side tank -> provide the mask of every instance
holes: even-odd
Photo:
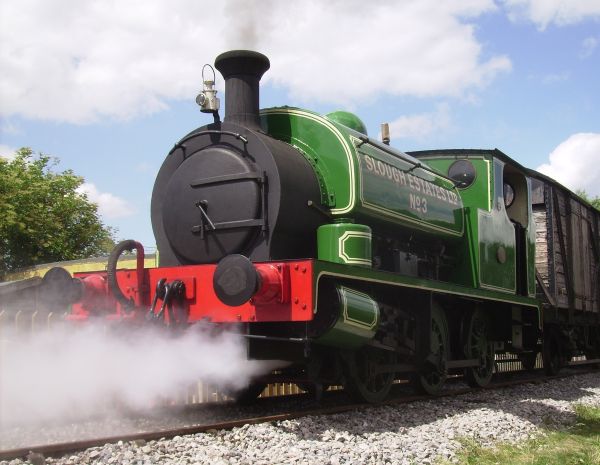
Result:
[[[318,176],[321,190],[321,203],[328,207],[334,219],[350,218],[355,222],[376,225],[388,229],[400,227],[414,229],[449,239],[462,237],[464,233],[464,215],[461,197],[452,181],[413,157],[369,138],[363,132],[365,127],[356,116],[343,112],[323,116],[303,109],[284,107],[262,110],[261,115],[261,125],[269,135],[292,145],[302,152],[313,166]]]

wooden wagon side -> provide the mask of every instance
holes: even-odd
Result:
[[[556,182],[533,170],[530,174],[532,181],[532,207],[537,228],[536,239],[536,267],[538,275],[538,291],[540,298],[547,301],[554,310],[554,318],[563,323],[577,324],[579,320],[600,323],[600,212],[582,199]]]

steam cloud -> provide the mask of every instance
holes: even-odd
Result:
[[[35,334],[26,335],[14,333],[4,334],[0,339],[0,426],[34,422],[49,422],[80,419],[93,414],[104,412],[108,407],[117,405],[131,409],[152,407],[158,401],[174,397],[199,381],[233,389],[244,387],[252,377],[272,370],[277,362],[246,361],[245,346],[239,337],[228,333],[215,336],[202,327],[193,328],[181,335],[175,336],[154,328],[137,329],[131,332],[116,331],[92,324],[78,327],[66,326]]]

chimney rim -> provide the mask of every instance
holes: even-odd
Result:
[[[214,64],[217,69],[222,75],[224,79],[234,75],[249,74],[254,75],[260,79],[265,72],[270,68],[270,62],[267,56],[259,52],[248,50],[232,50],[219,54],[216,58]]]

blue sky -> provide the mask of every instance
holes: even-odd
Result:
[[[498,148],[524,165],[540,169],[573,189],[581,188],[593,195],[600,195],[600,0],[576,1],[543,0],[393,1],[366,2],[355,0],[316,1],[234,0],[215,2],[189,0],[153,1],[0,0],[0,155],[6,156],[23,145],[59,158],[61,169],[69,168],[85,178],[87,195],[99,204],[104,223],[117,228],[117,239],[134,238],[151,247],[154,243],[150,222],[150,198],[156,172],[173,144],[187,132],[211,120],[197,108],[194,99],[200,89],[202,64],[212,63],[218,53],[233,48],[257,49],[270,57],[271,67],[262,81],[261,106],[293,105],[325,113],[338,109],[352,110],[364,120],[371,136],[377,136],[380,122],[390,122],[393,145],[402,150],[442,148]],[[222,78],[217,75],[217,84],[222,91]]]

